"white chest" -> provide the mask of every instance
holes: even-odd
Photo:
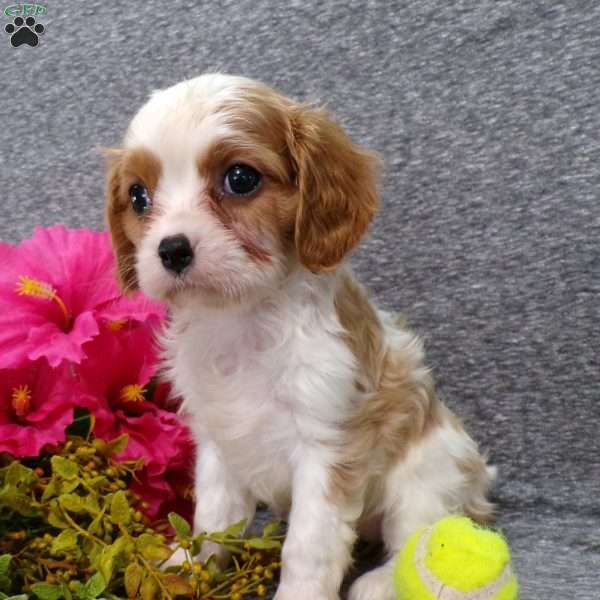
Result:
[[[293,467],[307,445],[325,445],[336,440],[340,423],[346,418],[354,393],[354,359],[341,337],[341,329],[331,300],[299,298],[295,301],[271,301],[250,312],[213,312],[195,315],[183,325],[175,319],[173,329],[185,330],[171,338],[168,349],[172,377],[185,402],[184,406],[201,448],[202,440],[208,437],[218,445],[229,468],[250,487],[258,498],[276,504],[276,495],[285,496],[290,488]]]

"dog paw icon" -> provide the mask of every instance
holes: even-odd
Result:
[[[34,47],[38,45],[39,41],[39,35],[43,34],[45,30],[44,24],[36,23],[34,17],[29,16],[25,20],[21,17],[17,17],[10,23],[5,26],[5,32],[11,35],[10,42],[13,47],[17,47],[25,44]]]

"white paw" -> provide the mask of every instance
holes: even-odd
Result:
[[[310,582],[304,582],[306,583],[292,585],[281,583],[280,584],[273,600],[339,600],[339,594],[328,593],[318,588],[317,584]]]
[[[392,571],[388,567],[384,566],[375,569],[364,574],[353,583],[348,594],[348,600],[395,600],[396,596],[394,591]]]

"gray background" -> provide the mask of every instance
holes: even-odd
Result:
[[[382,184],[383,211],[354,261],[360,274],[381,302],[405,313],[412,325],[424,335],[442,396],[461,415],[501,471],[495,495],[500,507],[500,523],[509,536],[525,599],[600,597],[600,454],[599,427],[600,263],[600,144],[600,5],[597,1],[479,0],[465,1],[429,0],[390,2],[224,0],[220,2],[91,2],[49,2],[45,33],[38,48],[11,48],[6,34],[0,30],[1,87],[0,92],[0,175],[2,183],[0,238],[15,242],[29,235],[34,225],[55,223],[98,228],[103,226],[103,162],[97,147],[117,145],[130,117],[153,89],[214,69],[261,78],[295,97],[323,99],[357,140],[380,151],[387,162]]]

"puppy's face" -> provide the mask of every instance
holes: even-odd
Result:
[[[128,291],[139,287],[150,296],[170,302],[190,294],[204,302],[221,305],[245,300],[274,287],[298,264],[316,272],[334,269],[365,232],[377,209],[374,156],[354,145],[325,113],[297,104],[258,83],[246,79],[219,75],[206,75],[154,94],[131,122],[122,149],[111,152],[109,169],[107,215],[123,287]]]

